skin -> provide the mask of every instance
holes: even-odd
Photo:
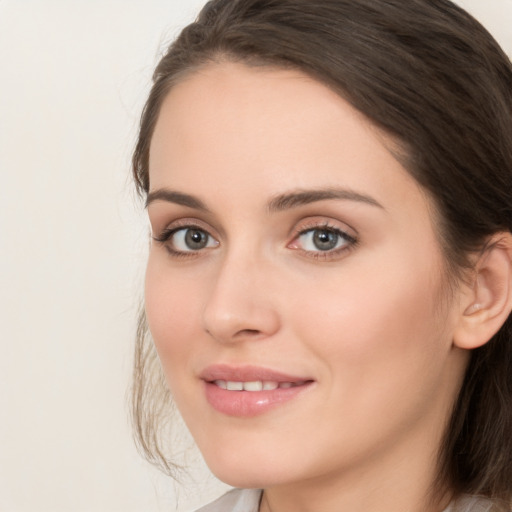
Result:
[[[165,189],[195,196],[209,211],[160,199],[151,200],[148,209],[153,238],[161,238],[165,229],[183,229],[191,225],[208,235],[206,248],[188,252],[177,234],[166,241],[152,241],[146,276],[146,308],[149,325],[169,386],[180,410],[210,468],[221,479],[234,486],[265,488],[261,511],[442,511],[449,496],[441,493],[433,503],[426,499],[436,473],[437,450],[467,363],[467,351],[455,347],[452,338],[462,312],[458,291],[447,297],[445,265],[432,218],[430,200],[387,149],[386,137],[332,90],[298,72],[220,62],[197,70],[173,87],[162,107],[150,149],[150,193]],[[210,364],[249,364],[314,379],[314,384],[296,398],[253,418],[240,418],[223,415],[208,405],[199,373]],[[326,199],[269,212],[268,203],[282,194],[335,188],[360,194],[372,200]],[[346,231],[351,238],[337,237],[338,249],[322,252],[312,242],[311,235],[325,229]]]

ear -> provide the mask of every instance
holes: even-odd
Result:
[[[472,284],[464,290],[459,320],[454,332],[453,341],[455,346],[465,349],[473,349],[484,345],[497,333],[508,317],[512,309],[512,233],[498,233],[491,238],[486,246],[475,267]]]

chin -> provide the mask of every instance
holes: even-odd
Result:
[[[281,467],[276,457],[269,457],[266,461],[260,452],[259,457],[253,457],[246,452],[242,453],[232,453],[217,454],[209,460],[209,457],[205,457],[206,463],[213,474],[221,481],[231,486],[239,488],[252,488],[256,489],[267,488],[284,482],[290,478],[292,472],[290,468]]]
[[[279,479],[268,474],[268,471],[250,471],[231,471],[224,468],[220,470],[210,468],[215,477],[226,484],[236,488],[253,489],[262,489],[267,488],[284,483]]]

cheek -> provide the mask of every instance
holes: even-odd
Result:
[[[454,388],[449,370],[450,337],[439,326],[441,319],[436,302],[439,286],[424,272],[412,273],[403,269],[393,274],[380,272],[379,267],[374,270],[368,267],[364,273],[353,273],[358,278],[347,275],[331,283],[326,292],[295,310],[295,334],[308,348],[308,359],[322,362],[320,369],[321,388],[327,390],[324,399],[317,402],[313,416],[331,418],[326,437],[332,440],[329,450],[344,449],[348,446],[374,446],[377,441],[384,445],[411,430],[413,425],[420,425],[428,412],[443,410],[449,401]]]
[[[145,308],[148,325],[165,372],[168,377],[174,374],[174,366],[178,371],[183,368],[184,357],[192,348],[191,340],[197,338],[199,306],[198,293],[190,293],[194,286],[191,282],[180,278],[176,273],[170,273],[158,260],[150,255],[146,272],[145,289]]]
[[[317,356],[328,362],[331,378],[346,383],[348,379],[361,386],[361,391],[375,389],[376,382],[379,387],[397,386],[408,381],[415,382],[424,377],[428,379],[441,370],[442,362],[450,347],[450,340],[444,327],[438,305],[441,283],[437,273],[437,267],[432,262],[409,259],[402,265],[397,265],[397,254],[391,254],[390,258],[395,264],[382,260],[379,265],[363,265],[359,268],[348,268],[322,287],[322,292],[308,298],[308,304],[297,305],[295,312],[296,335],[307,341],[312,352]]]

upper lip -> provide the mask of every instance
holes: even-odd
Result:
[[[225,364],[217,364],[206,367],[200,374],[200,378],[208,382],[219,380],[238,382],[265,381],[281,383],[284,382],[304,382],[314,380],[308,377],[291,375],[268,368],[248,365],[240,366],[232,366]]]

